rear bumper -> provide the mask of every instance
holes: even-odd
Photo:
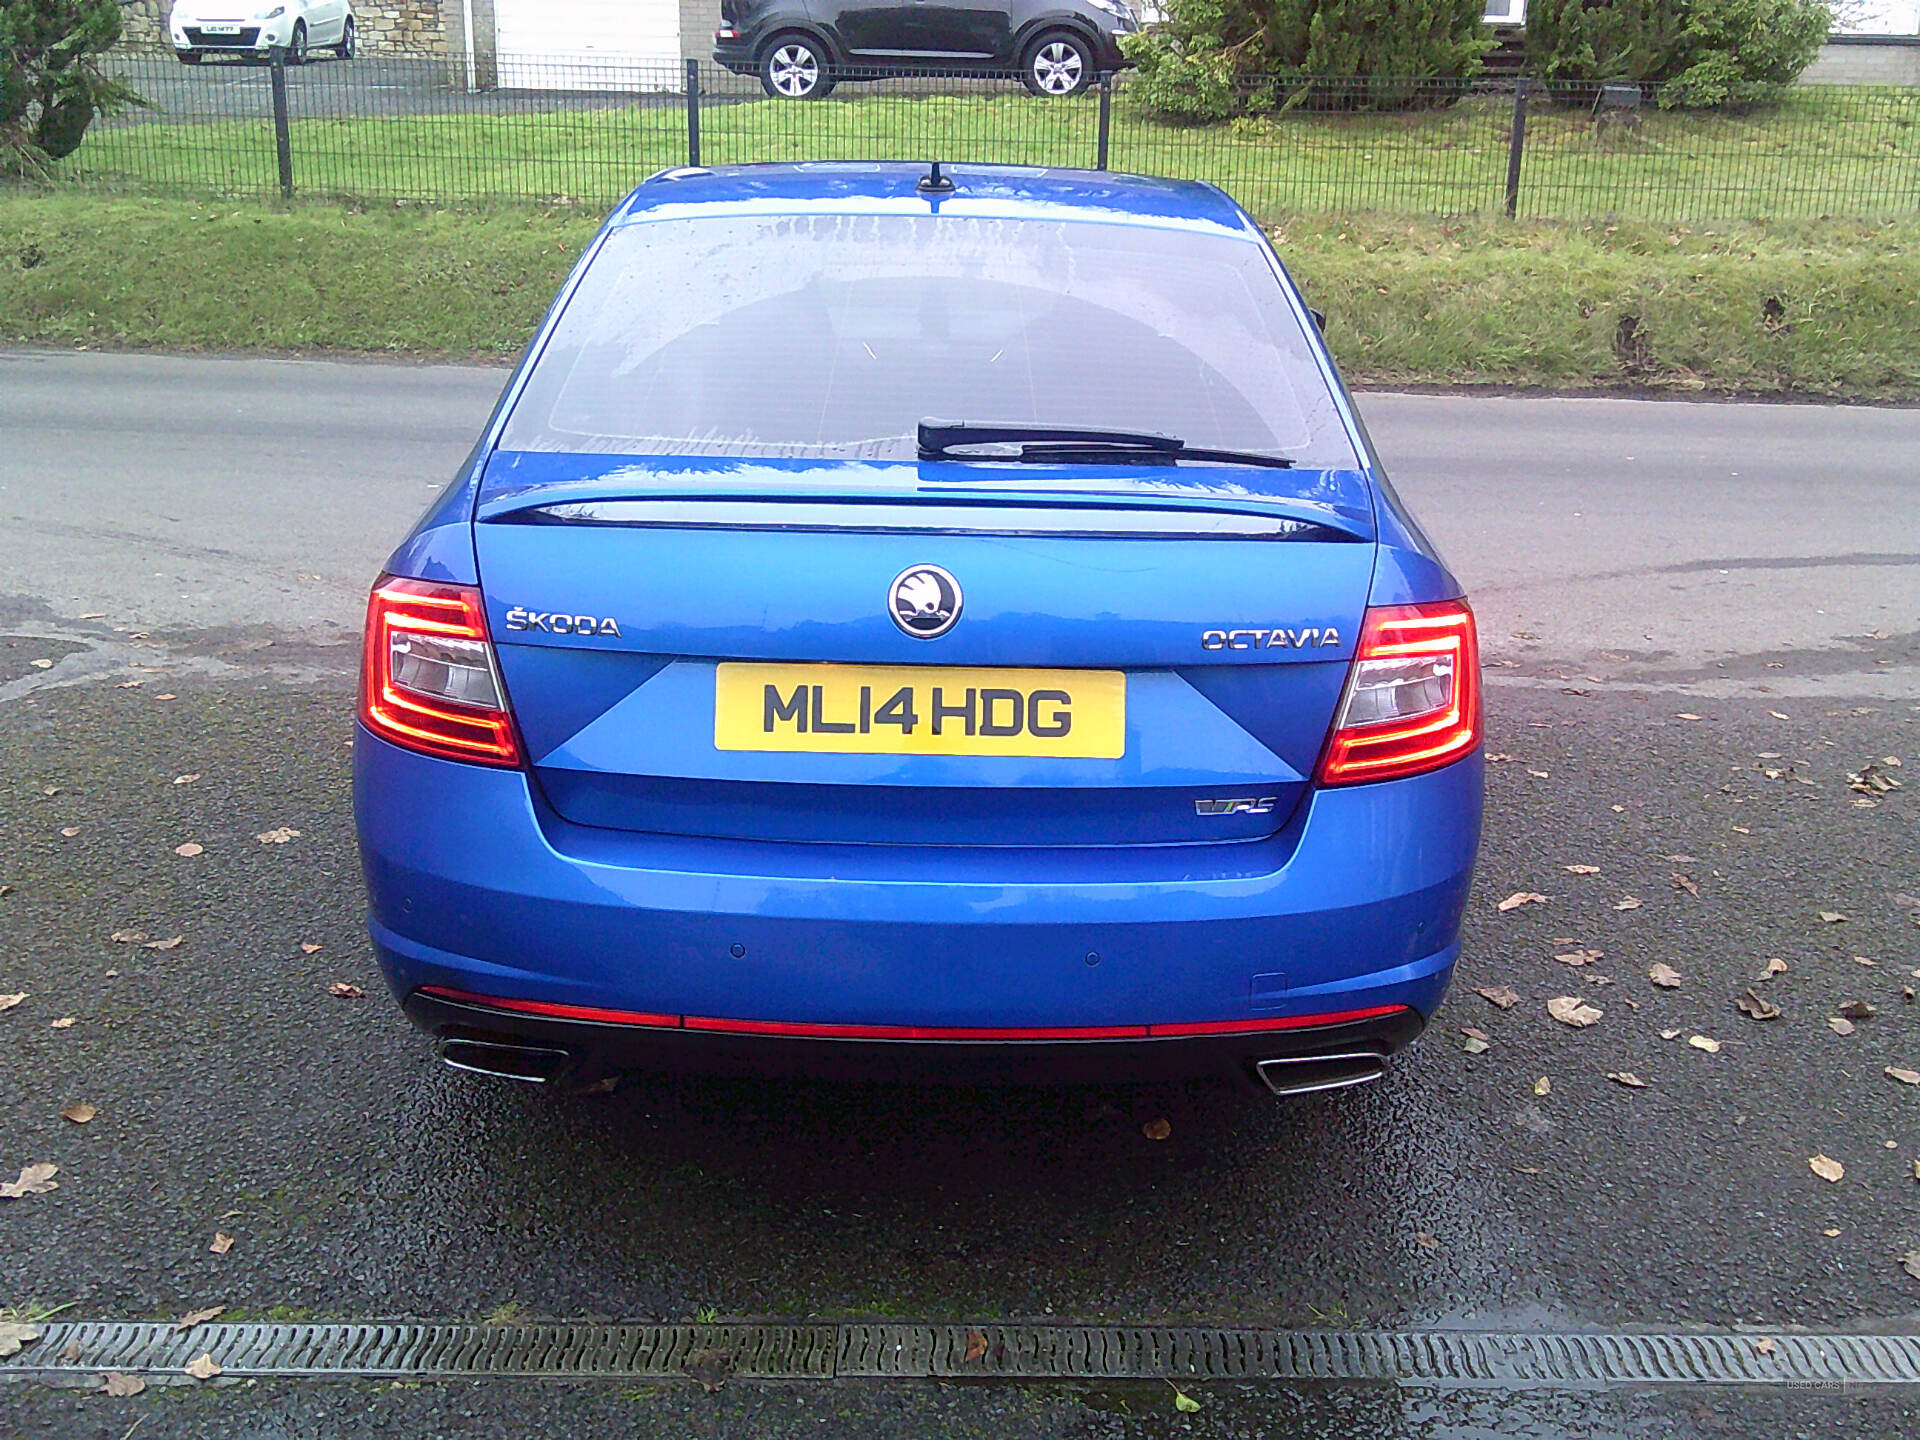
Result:
[[[1327,1057],[1388,1057],[1412,1041],[1425,1025],[1420,1013],[1404,1006],[1276,1028],[1129,1038],[1001,1035],[997,1038],[863,1038],[856,1034],[786,1033],[782,1029],[735,1028],[700,1017],[649,1016],[623,1020],[544,1016],[506,1008],[486,996],[415,989],[402,1006],[417,1026],[440,1040],[449,1057],[463,1064],[460,1042],[470,1042],[469,1057],[488,1046],[522,1047],[554,1057],[540,1079],[589,1076],[625,1068],[775,1078],[799,1077],[946,1084],[1061,1083],[1232,1077],[1259,1085],[1259,1064]],[[1276,1085],[1291,1077],[1276,1070]]]
[[[755,843],[630,833],[572,825],[551,813],[525,773],[440,761],[401,750],[360,731],[355,748],[355,800],[375,950],[397,999],[429,1030],[458,1022],[528,1033],[589,1022],[473,1014],[424,990],[668,1017],[669,1024],[585,1029],[571,1043],[708,1068],[756,1051],[776,1069],[839,1055],[888,1074],[932,1058],[945,1073],[1020,1070],[1023,1050],[1049,1075],[1091,1064],[1093,1072],[1240,1068],[1257,1050],[1349,1040],[1260,1027],[1304,1017],[1405,1006],[1412,1018],[1377,1026],[1382,1046],[1402,1044],[1437,1007],[1458,953],[1458,934],[1479,836],[1482,772],[1479,754],[1427,777],[1315,792],[1278,836],[1248,844],[1075,851]],[[1112,1035],[1020,1041],[732,1034],[686,1027],[683,1016],[756,1024],[1027,1031],[1095,1027]],[[1243,1024],[1251,1035],[1169,1035],[1163,1027]]]

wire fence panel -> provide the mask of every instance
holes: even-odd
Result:
[[[63,182],[163,193],[224,196],[311,195],[439,203],[489,201],[610,205],[648,174],[674,165],[823,160],[906,160],[1101,168],[1217,183],[1259,216],[1366,211],[1442,216],[1506,213],[1567,219],[1630,218],[1663,223],[1802,216],[1882,219],[1920,216],[1920,89],[1824,86],[1793,88],[1775,105],[1743,113],[1661,111],[1633,85],[1554,90],[1511,78],[1458,81],[1263,81],[1244,88],[1236,118],[1208,124],[1175,124],[1148,111],[1140,84],[1123,71],[1071,97],[1034,97],[1007,73],[886,75],[840,69],[830,97],[799,101],[767,96],[756,75],[737,75],[710,63],[647,63],[565,56],[503,56],[493,73],[540,88],[470,88],[463,61],[374,56],[285,67],[238,57],[184,67],[167,52],[117,55],[110,63],[151,105],[97,123],[57,172]]]

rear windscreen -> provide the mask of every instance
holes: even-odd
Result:
[[[1357,457],[1264,248],[1250,239],[1113,224],[948,215],[811,215],[662,220],[630,224],[611,233],[567,305],[510,416],[500,445],[507,450],[815,458],[913,458],[920,419],[1105,428],[1173,434],[1194,446],[1274,452],[1315,467],[1353,468]]]

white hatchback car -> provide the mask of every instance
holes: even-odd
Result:
[[[303,64],[313,49],[331,49],[341,60],[353,58],[356,23],[349,0],[176,0],[168,20],[172,44],[182,63],[196,64],[206,55],[234,53],[264,55],[276,47],[284,48],[288,65]]]

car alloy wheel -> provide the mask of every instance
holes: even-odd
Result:
[[[307,57],[307,31],[304,21],[297,21],[294,27],[284,62],[290,67],[305,64]]]
[[[794,99],[814,98],[822,89],[823,67],[819,56],[812,46],[796,38],[779,41],[772,49],[763,63],[763,83],[769,94],[779,98]]]
[[[1055,36],[1043,40],[1030,55],[1027,68],[1027,87],[1036,94],[1050,96],[1066,96],[1075,94],[1085,88],[1088,82],[1089,60],[1082,47],[1075,41],[1064,36]]]
[[[344,61],[353,59],[355,52],[355,20],[349,15],[344,22],[341,40],[334,48],[338,58]]]

